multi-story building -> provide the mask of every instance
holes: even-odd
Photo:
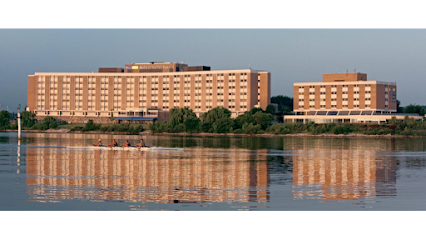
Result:
[[[393,112],[397,112],[396,99],[396,83],[390,82],[367,81],[367,74],[357,73],[349,73],[345,74],[323,74],[323,82],[315,83],[294,83],[294,111],[300,114],[307,115],[312,111],[366,111]]]
[[[295,115],[284,116],[284,122],[296,122],[307,123],[312,121],[318,123],[343,122],[352,123],[357,122],[368,123],[383,123],[388,121],[394,116],[401,118],[406,117],[401,115],[396,115],[397,109],[397,88],[395,82],[384,82],[372,80],[367,80],[367,74],[361,73],[338,73],[334,74],[323,74],[323,82],[315,82],[295,83],[293,102]]]
[[[210,70],[210,67],[202,66],[191,66],[181,63],[163,63],[152,62],[126,64],[124,68],[99,68],[99,72],[83,73],[77,72],[67,73],[61,72],[37,73],[28,76],[28,107],[39,118],[50,116],[70,122],[81,122],[92,118],[96,122],[108,121],[112,118],[119,120],[166,120],[170,109],[177,107],[187,107],[191,109],[199,116],[211,109],[217,107],[223,107],[229,109],[235,117],[256,107],[266,108],[270,101],[270,73],[251,69],[235,70]]]

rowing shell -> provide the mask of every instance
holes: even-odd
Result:
[[[160,150],[171,151],[182,151],[185,149],[181,148],[175,148],[155,147],[121,147],[97,146],[69,146],[66,148],[75,149],[89,149],[104,150],[108,150],[127,151],[156,151]]]

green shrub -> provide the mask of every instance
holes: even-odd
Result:
[[[36,130],[46,130],[48,129],[46,125],[41,122],[39,122],[35,124],[31,127],[31,129]]]
[[[243,132],[243,133],[248,134],[257,134],[261,129],[261,125],[259,124],[254,125],[253,123],[245,123],[242,128]]]
[[[31,127],[31,129],[38,130],[45,130],[53,128],[56,128],[58,125],[56,119],[50,116],[47,117],[42,120],[42,121],[35,124]]]
[[[273,134],[288,134],[292,133],[292,132],[291,128],[294,127],[294,124],[288,123],[276,123],[270,126],[266,129],[266,132]]]
[[[185,132],[191,133],[194,132],[198,132],[200,129],[201,120],[197,118],[187,118],[186,120],[185,118],[184,125],[185,126],[184,128]]]
[[[212,124],[213,132],[216,133],[228,133],[232,131],[233,131],[233,125],[234,123],[232,119],[228,118],[219,118]]]
[[[92,121],[94,120],[88,120],[84,127],[83,126],[83,131],[95,131],[100,129],[101,125],[102,124],[96,124]]]
[[[156,122],[155,122],[149,126],[150,130],[154,133],[169,132],[170,130],[170,124],[166,121],[158,121]]]
[[[22,122],[22,127],[26,127],[30,128],[31,127],[36,123],[36,119],[35,118],[36,114],[31,112],[25,111],[24,110],[21,114]]]
[[[75,126],[71,128],[70,131],[83,131],[83,126]],[[38,124],[37,122],[36,126]]]
[[[179,124],[174,127],[172,127],[174,128],[170,131],[176,133],[184,132],[185,128],[185,126],[182,122],[181,124]]]
[[[204,132],[213,132],[212,125],[213,124],[209,123],[202,122],[200,128],[201,131]]]
[[[1,111],[0,112],[0,129],[5,129],[9,127],[9,119],[11,118],[11,114],[7,111],[3,110]]]
[[[242,129],[237,129],[232,132],[235,134],[243,134],[244,133]]]
[[[47,129],[54,128],[56,128],[58,126],[57,121],[56,119],[50,116],[46,117],[45,117],[42,122],[44,124],[47,126]]]
[[[333,134],[345,134],[345,135],[352,132],[352,127],[351,129],[350,125],[346,124],[341,124],[343,125],[338,125],[333,128],[332,131]]]
[[[143,132],[144,130],[144,128],[142,124],[136,124],[138,125],[134,125],[134,129],[138,132]]]
[[[109,127],[107,126],[101,126],[99,130],[103,132],[107,132],[109,129]]]

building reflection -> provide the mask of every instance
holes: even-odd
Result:
[[[367,146],[369,142],[361,142],[357,140],[351,140],[336,149],[332,149],[326,141],[317,141],[307,140],[309,144],[300,144],[292,150],[293,168],[293,198],[300,199],[318,198],[330,200],[353,200],[373,198],[380,196],[396,196],[396,178],[397,162],[396,157],[382,154],[380,146]]]
[[[274,149],[281,145],[284,152],[283,159],[291,170],[285,173],[282,165],[272,166],[274,157],[282,150],[247,150],[240,148],[186,148],[185,152],[140,152],[81,150],[71,150],[56,148],[42,148],[49,145],[83,145],[94,141],[89,138],[71,135],[74,139],[62,138],[56,135],[46,140],[34,142],[30,144],[44,146],[40,148],[27,148],[26,165],[28,193],[32,201],[47,201],[51,202],[73,199],[96,201],[150,202],[156,203],[241,202],[269,202],[269,186],[271,172],[275,177],[288,174],[288,178],[279,179],[276,181],[292,182],[293,198],[298,199],[321,199],[333,201],[346,200],[356,200],[380,197],[389,197],[396,196],[396,172],[400,158],[387,153],[397,152],[402,143],[395,144],[396,139],[379,139],[351,138],[344,139],[326,138],[282,138],[274,139]],[[242,146],[247,147],[246,139],[236,139],[237,143],[223,143],[228,147]],[[214,140],[197,138],[196,141],[212,141]],[[162,137],[154,138],[150,141],[160,141]],[[197,142],[194,146],[203,145]],[[263,145],[258,142],[254,145]],[[212,145],[220,145],[219,142]]]
[[[230,149],[224,150],[214,149],[194,148],[181,153],[170,153],[157,151],[143,152],[84,150],[70,150],[54,148],[27,148],[27,191],[32,201],[51,202],[72,199],[99,201],[149,202],[160,203],[228,202],[265,202],[269,200],[269,193],[267,189],[268,173],[265,150],[250,151],[246,150]]]

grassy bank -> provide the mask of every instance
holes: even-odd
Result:
[[[316,124],[312,122],[308,124],[275,124],[269,127],[266,131],[267,133],[276,134],[308,134],[315,135],[332,134],[337,135],[341,134],[345,135],[350,134],[373,135],[391,135],[414,136],[426,136],[426,122],[412,122],[414,123],[401,122],[394,124],[379,125],[367,124],[336,124],[332,123],[328,124]]]
[[[22,132],[60,132],[64,133],[69,132],[91,132],[108,133],[131,134],[138,134],[144,131],[149,128],[148,124],[97,124],[90,120],[86,123],[75,123],[71,124],[63,123],[57,123],[56,120],[47,119],[40,122],[36,123],[31,126],[22,126]],[[17,131],[18,127],[15,123],[6,127],[0,130],[7,131]]]
[[[400,123],[396,124],[379,125],[367,124],[336,124],[332,123],[328,124],[318,124],[312,123],[308,124],[276,123],[263,130],[254,126],[249,126],[244,129],[236,129],[227,133],[217,133],[198,131],[189,133],[184,131],[176,131],[176,129],[169,131],[160,131],[158,130],[153,133],[173,134],[182,135],[180,134],[207,135],[219,135],[223,134],[238,135],[274,135],[309,136],[309,135],[316,136],[386,136],[426,136],[426,122],[417,122],[413,124]]]
[[[135,124],[110,124],[93,129],[85,128],[85,125],[77,124],[70,126],[60,125],[56,128],[52,128],[47,130],[23,129],[23,132],[70,133],[105,134],[105,133],[118,134],[153,134],[176,135],[187,136],[191,135],[196,136],[248,136],[252,135],[267,136],[304,136],[339,137],[361,137],[365,136],[370,137],[426,137],[426,122],[418,122],[414,124],[393,124],[383,125],[361,124],[316,124],[312,123],[308,124],[289,124],[277,123],[270,126],[265,131],[261,130],[249,133],[245,133],[237,129],[231,132],[225,133],[204,132],[200,131],[193,132],[179,131],[161,131],[153,132]],[[18,131],[15,129],[3,130],[6,131]]]

